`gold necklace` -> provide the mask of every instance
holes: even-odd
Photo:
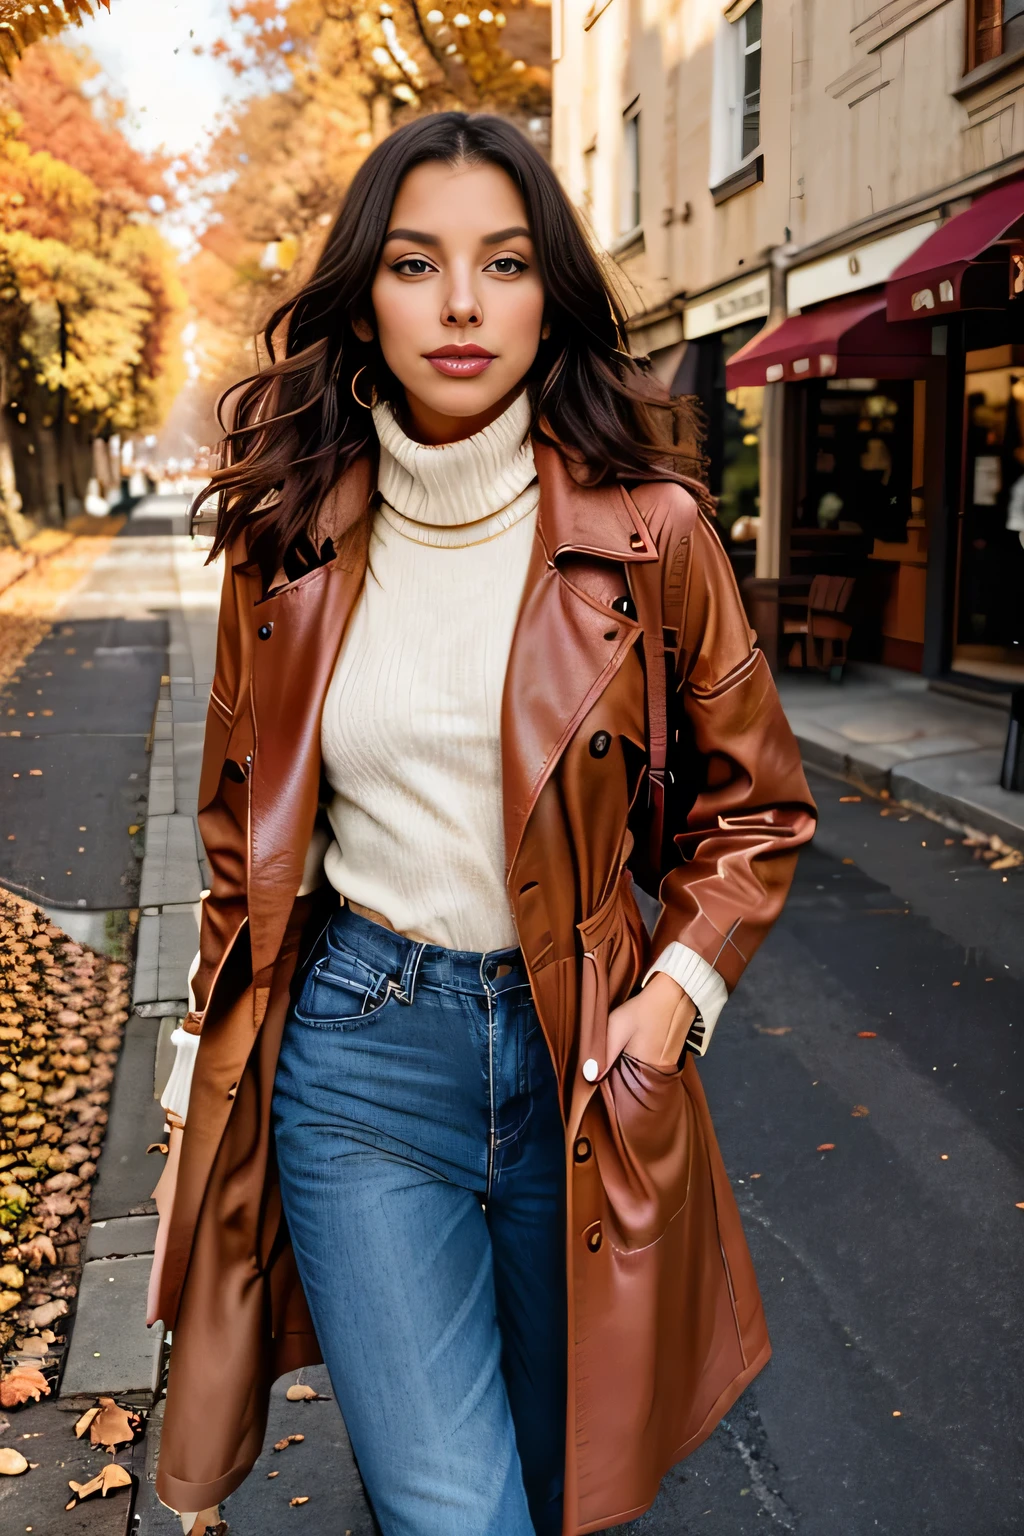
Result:
[[[537,475],[502,507],[497,507],[482,518],[475,518],[470,522],[422,522],[417,518],[410,518],[388,501],[387,496],[381,496],[381,502],[403,522],[407,522],[414,528],[428,528],[435,533],[450,533],[456,528],[477,528],[484,522],[491,522],[519,501],[520,496],[525,496],[532,485],[537,485]],[[515,524],[506,524],[492,533],[488,533],[481,539],[468,539],[462,544],[446,545],[457,550],[470,550],[478,544],[490,544],[491,540],[499,538]],[[428,544],[427,539],[415,539],[416,544]],[[445,545],[433,544],[430,548],[445,548]]]
[[[393,505],[379,492],[381,502],[391,510],[400,518],[417,528],[428,529],[432,531],[449,531],[455,528],[471,528],[490,521],[505,511],[521,498],[529,488],[537,483],[537,476],[535,476],[505,504],[477,519],[457,524],[440,524],[422,521],[411,517]]]

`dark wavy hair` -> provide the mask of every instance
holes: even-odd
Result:
[[[549,329],[527,378],[534,438],[558,447],[588,484],[668,478],[684,482],[706,506],[698,415],[693,402],[670,398],[642,360],[627,351],[624,314],[557,178],[545,159],[517,128],[498,116],[445,111],[403,125],[373,150],[354,178],[310,280],[271,316],[263,333],[269,364],[227,391],[217,408],[223,431],[218,466],[193,505],[194,516],[208,499],[216,497],[215,555],[245,530],[248,558],[268,586],[288,554],[308,536],[320,506],[342,473],[377,442],[370,413],[354,403],[351,381],[362,368],[359,390],[365,398],[372,383],[379,397],[402,410],[403,388],[387,366],[377,342],[357,339],[351,321],[361,317],[373,322],[371,291],[396,194],[405,176],[422,162],[493,164],[508,173],[523,197],[546,299],[545,318]],[[233,426],[224,426],[224,407],[233,399]],[[274,338],[287,337],[282,358],[276,355]]]

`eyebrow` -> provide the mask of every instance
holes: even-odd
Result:
[[[385,242],[393,240],[403,240],[422,245],[437,246],[441,243],[437,236],[420,231],[403,228],[389,230],[385,237]],[[514,237],[524,237],[531,238],[529,229],[523,226],[513,226],[484,236],[481,243],[489,246],[502,244]]]

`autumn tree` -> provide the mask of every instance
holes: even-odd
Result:
[[[155,223],[168,190],[164,160],[135,151],[118,128],[118,104],[84,90],[94,70],[87,58],[52,44],[33,48],[0,91],[0,408],[13,448],[16,485],[28,511],[54,521],[79,509],[92,471],[92,440],[157,425],[182,381],[180,331],[185,302],[174,255]]]

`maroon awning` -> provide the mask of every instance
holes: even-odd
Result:
[[[962,309],[1004,308],[1012,298],[1024,292],[1024,241],[1012,237],[1014,226],[1024,218],[1024,179],[1018,179],[982,194],[974,203],[934,232],[890,276],[886,292],[888,319],[899,322],[917,319],[934,319]]]
[[[847,296],[790,317],[770,331],[759,333],[726,363],[727,388],[826,377],[914,377],[916,361],[931,354],[931,333],[919,327],[887,324],[885,295],[875,291]]]

